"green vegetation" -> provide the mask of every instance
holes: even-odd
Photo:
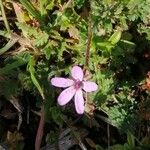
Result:
[[[72,143],[71,147],[66,147],[66,150],[72,147],[72,149],[121,150],[146,150],[150,149],[150,133],[149,129],[150,119],[150,22],[150,0],[52,0],[0,0],[0,147],[7,147],[16,150],[34,149],[39,150],[40,146],[46,149],[49,146],[59,148],[60,144],[63,140],[67,143],[68,137]],[[85,94],[85,110],[84,115],[77,115],[72,102],[62,107],[57,104],[57,98],[62,90],[51,85],[50,80],[53,76],[65,77],[69,77],[70,70],[75,64],[84,69],[85,75],[89,79],[97,83],[99,87],[97,91],[90,94]]]

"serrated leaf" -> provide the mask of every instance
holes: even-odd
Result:
[[[32,27],[31,26],[26,24],[27,23],[16,23],[16,25],[17,25],[19,29],[21,29],[24,36],[26,37],[31,36],[38,37],[39,33],[37,29],[38,28]]]
[[[59,11],[56,11],[53,13],[57,15],[57,17],[55,21],[54,26],[58,26],[59,25],[60,26],[60,30],[63,31],[64,31],[71,25],[70,22],[69,18],[63,13]]]
[[[28,38],[28,37],[33,38],[34,36],[34,45],[37,46],[42,46],[46,43],[47,43],[49,36],[46,32],[44,32],[37,28],[33,27],[30,27],[32,26],[25,24],[27,23],[17,23],[18,28],[22,30],[23,35]]]
[[[35,43],[34,43],[37,47],[42,46],[46,43],[47,43],[49,36],[47,33],[40,33],[42,34],[38,36],[36,40],[35,38]]]

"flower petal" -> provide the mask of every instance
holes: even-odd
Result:
[[[83,79],[83,69],[82,71],[81,67],[77,66],[74,66],[71,71],[71,74],[74,79],[82,81]]]
[[[78,90],[75,95],[75,100],[74,98],[75,102],[75,107],[78,114],[83,114],[84,112],[84,102],[82,90]]]
[[[68,87],[74,84],[74,81],[70,79],[59,77],[55,77],[51,79],[51,84],[57,87],[62,87],[63,88]]]
[[[98,85],[94,82],[88,81],[84,81],[83,83],[83,87],[84,91],[89,92],[96,91],[98,89]]]
[[[72,98],[74,95],[76,91],[73,86],[70,87],[62,91],[58,98],[58,101],[59,105],[63,106],[64,105],[68,103]]]

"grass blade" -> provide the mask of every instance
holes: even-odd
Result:
[[[35,74],[35,69],[34,68],[35,62],[33,58],[32,56],[28,64],[28,69],[30,73],[31,79],[34,85],[35,85],[43,99],[45,99],[43,90],[40,85],[34,74]]]
[[[7,19],[4,8],[2,1],[3,0],[0,0],[0,6],[3,19],[4,20],[5,26],[8,32],[10,33],[10,29]]]
[[[37,20],[41,22],[42,21],[41,16],[38,10],[34,7],[32,3],[26,0],[20,0],[20,1],[22,4],[31,15],[37,19]]]

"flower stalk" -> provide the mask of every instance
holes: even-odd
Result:
[[[90,50],[92,38],[92,20],[91,13],[89,10],[89,14],[88,27],[88,38],[86,51],[85,58],[85,67],[84,65],[85,69],[86,71],[86,68],[88,68],[90,56]]]

